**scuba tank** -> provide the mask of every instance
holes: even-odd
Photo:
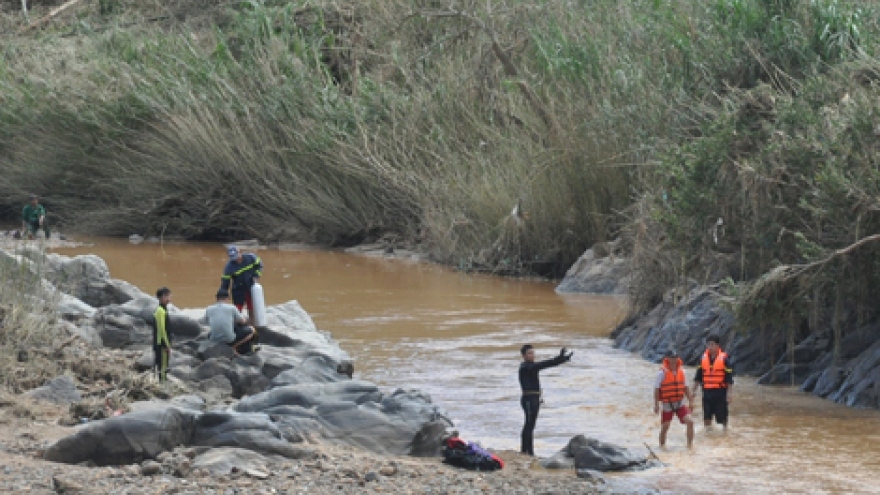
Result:
[[[253,325],[259,328],[267,326],[267,318],[265,300],[262,286],[259,282],[255,282],[251,288],[251,297],[254,313],[252,316]]]

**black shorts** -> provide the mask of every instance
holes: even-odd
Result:
[[[711,421],[714,415],[717,424],[726,424],[728,419],[728,406],[726,393],[715,393],[707,397],[704,395],[702,403],[704,421]]]
[[[240,342],[249,336],[253,331],[249,326],[241,325],[236,325],[234,328],[235,338],[232,342],[227,345],[233,346]]]

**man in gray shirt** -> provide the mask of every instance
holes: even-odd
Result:
[[[236,307],[230,304],[228,291],[220,290],[216,295],[217,302],[206,309],[206,316],[210,329],[209,340],[230,345],[237,356],[242,353],[248,354],[254,351],[252,344],[254,333],[253,329],[247,325],[247,320]]]

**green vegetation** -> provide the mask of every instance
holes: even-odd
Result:
[[[727,279],[736,283],[741,320],[748,325],[808,318],[813,326],[832,317],[819,311],[840,298],[867,314],[879,273],[871,243],[824,263],[798,268],[876,232],[878,100],[877,1],[821,0],[452,1],[160,1],[115,0],[83,7],[39,32],[7,37],[0,52],[0,197],[13,212],[26,191],[46,193],[49,205],[79,230],[114,235],[137,233],[219,239],[247,236],[346,244],[390,233],[429,252],[437,260],[463,269],[518,274],[565,267],[591,244],[622,235],[634,258],[636,309],[654,305],[668,288]]]

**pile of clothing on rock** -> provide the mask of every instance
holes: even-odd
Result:
[[[444,440],[443,451],[444,462],[450,465],[462,468],[479,471],[495,471],[503,468],[504,464],[503,460],[496,455],[489,452],[473,442],[467,442],[457,437],[453,436]]]

